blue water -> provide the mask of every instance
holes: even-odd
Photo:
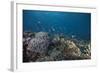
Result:
[[[74,37],[86,40],[90,40],[91,34],[91,13],[87,13],[71,12],[64,12],[48,11],[44,11],[28,10],[23,10],[23,31],[27,31],[36,32],[42,31],[54,34],[62,34],[66,35],[71,36],[73,35]]]

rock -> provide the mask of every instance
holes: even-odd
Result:
[[[91,56],[88,54],[86,54],[82,53],[81,55],[81,59],[91,59]]]
[[[62,60],[63,60],[63,56],[62,51],[58,50],[59,49],[54,48],[50,54],[50,58],[51,57],[55,60],[57,61]]]
[[[41,57],[36,60],[37,62],[48,61],[54,61],[54,59],[53,58],[49,56],[44,56],[46,57]]]
[[[91,49],[91,44],[88,44],[88,49],[92,50]]]
[[[61,51],[60,51],[55,48],[54,48],[51,53],[50,55],[51,57],[55,57],[59,55],[60,53],[61,55]]]
[[[63,52],[64,52],[65,57],[69,58],[70,60],[70,57],[75,58],[80,57],[81,53],[80,49],[79,49],[73,41],[67,40],[66,43],[67,47],[65,48]]]

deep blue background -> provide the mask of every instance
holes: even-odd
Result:
[[[44,11],[28,10],[23,10],[23,31],[28,31],[37,32],[41,31],[57,34],[62,34],[70,36],[74,35],[77,38],[88,40],[90,40],[91,32],[91,14],[89,13],[69,12],[62,12],[48,11]]]

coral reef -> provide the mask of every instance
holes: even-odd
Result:
[[[81,53],[80,49],[79,49],[73,41],[68,40],[66,41],[66,45],[67,47],[63,50],[65,57],[66,55],[66,59],[68,59],[80,57]]]
[[[41,53],[41,54],[46,52],[48,48],[49,42],[49,38],[47,33],[43,32],[39,32],[37,33],[36,33],[35,37],[31,39],[28,45],[28,48],[27,49],[33,52],[40,53]]]
[[[56,35],[51,36],[46,32],[24,32],[23,35],[23,62],[35,62],[50,61],[54,61],[69,60],[78,60],[87,59],[91,59],[91,46],[89,41],[79,40],[78,40],[74,38],[69,38],[68,36],[60,35],[54,34]]]

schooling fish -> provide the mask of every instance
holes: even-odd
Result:
[[[55,31],[54,27],[53,29],[52,27],[52,31]]]
[[[73,35],[70,37],[74,38],[77,36]]]

